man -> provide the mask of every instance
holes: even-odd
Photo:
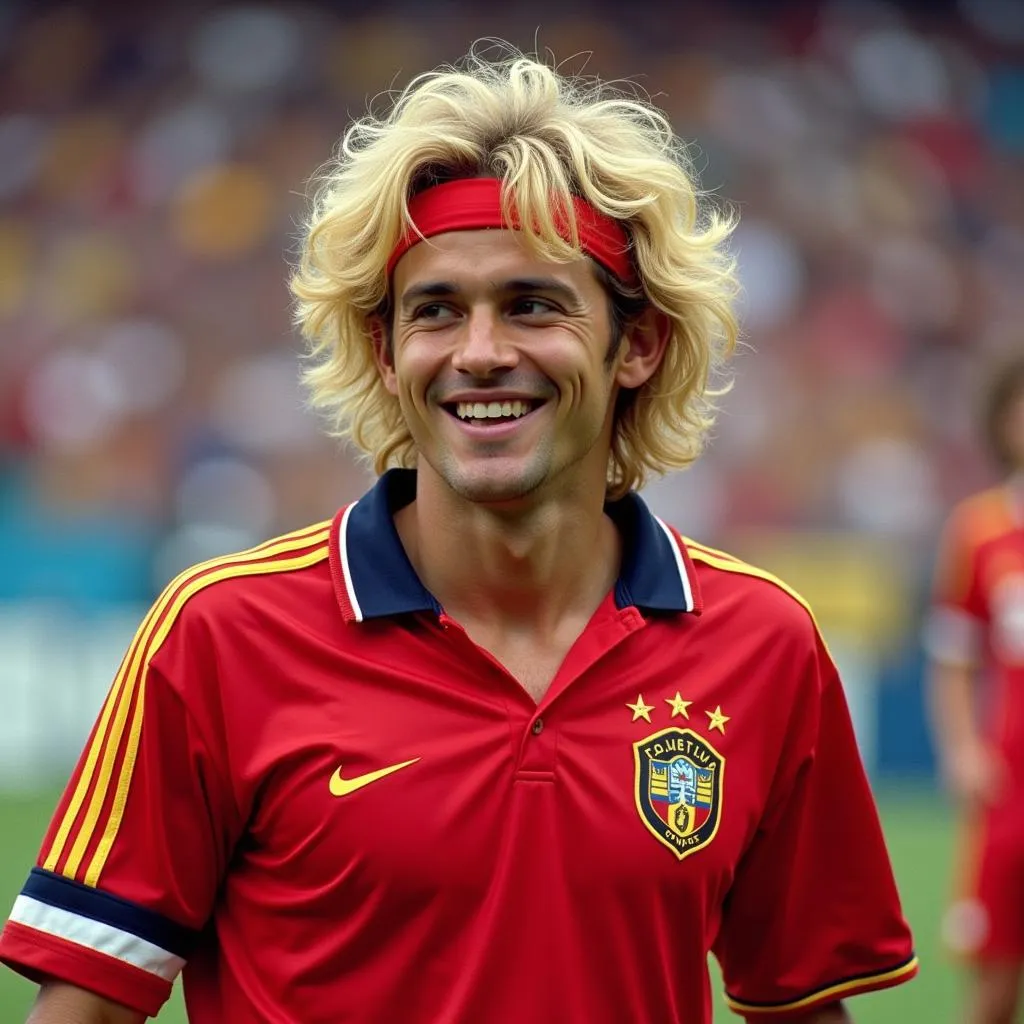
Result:
[[[353,125],[313,204],[301,263],[292,281],[300,325],[313,344],[309,382],[316,402],[383,475],[371,492],[326,523],[190,570],[169,586],[139,630],[0,942],[3,959],[44,984],[32,1024],[134,1022],[157,1011],[180,967],[193,1022],[524,1022],[710,1022],[709,950],[720,958],[733,1008],[747,1019],[847,1022],[844,997],[909,979],[917,968],[837,675],[804,602],[767,574],[688,540],[652,516],[634,492],[649,472],[683,467],[695,458],[712,415],[712,379],[735,341],[733,266],[724,249],[731,224],[701,208],[670,128],[659,112],[516,57],[418,78],[384,119]]]
[[[943,540],[936,581],[934,606],[925,636],[930,657],[929,687],[937,752],[948,787],[961,804],[968,857],[962,869],[961,890],[947,917],[947,936],[953,947],[973,961],[973,983],[966,1019],[971,1024],[1010,1024],[1018,1019],[1024,951],[1024,359],[1018,357],[995,375],[985,403],[985,421],[991,450],[1007,475],[1003,483],[960,504],[952,513]]]

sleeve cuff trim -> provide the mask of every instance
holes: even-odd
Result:
[[[973,666],[978,663],[983,641],[984,625],[981,620],[962,609],[947,605],[937,605],[928,614],[922,633],[922,645],[926,654],[933,660],[954,665]]]
[[[105,891],[89,886],[55,873],[37,867],[32,870],[21,894],[30,899],[130,934],[184,959],[188,956],[195,942],[196,933],[158,913]]]
[[[185,963],[183,959],[138,936],[104,923],[40,901],[28,896],[19,895],[10,914],[10,921],[127,963],[167,982],[173,981]]]
[[[57,979],[90,991],[152,1017],[157,1015],[171,992],[171,984],[151,974],[137,969],[126,963],[8,920],[0,936],[0,962],[38,984],[50,979]]]
[[[909,960],[898,966],[884,971],[861,975],[835,982],[796,999],[782,1002],[748,1002],[740,1000],[726,993],[726,1002],[734,1012],[746,1014],[764,1014],[789,1013],[809,1010],[819,1005],[838,1001],[859,994],[900,984],[911,979],[918,972],[919,964],[917,956],[912,956]]]

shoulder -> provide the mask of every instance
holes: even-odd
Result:
[[[246,605],[264,598],[286,603],[288,593],[300,597],[299,582],[307,577],[309,570],[321,567],[321,574],[329,584],[328,558],[331,520],[325,521],[272,538],[254,547],[214,558],[189,567],[168,583],[150,610],[150,618],[161,621],[165,632],[179,619],[209,618],[217,619],[233,615]]]
[[[704,602],[705,614],[726,613],[735,626],[748,624],[759,629],[768,628],[777,634],[779,630],[809,639],[817,639],[818,629],[810,604],[801,594],[781,578],[728,552],[708,546],[686,536],[681,536],[681,540],[694,569]]]
[[[978,548],[1004,535],[1014,528],[1015,523],[1006,488],[1001,486],[991,488],[975,494],[963,500],[953,507],[948,518],[946,528],[947,543],[952,542],[964,547]]]
[[[328,567],[330,522],[325,522],[272,539],[253,548],[229,554],[191,566],[172,580],[155,600],[137,630],[121,665],[118,687],[126,680],[154,679],[152,669],[176,691],[201,701],[216,689],[206,683],[227,664],[236,666],[254,658],[277,654],[314,616],[328,617],[333,606],[331,574]],[[168,692],[161,687],[147,686],[147,693]]]
[[[783,707],[799,700],[807,710],[817,707],[821,696],[836,675],[833,659],[811,606],[804,596],[778,575],[726,552],[686,537],[682,539],[700,591],[702,607],[695,629],[703,635],[703,642],[714,654],[715,663],[745,680],[744,687],[753,700],[766,699]]]
[[[810,604],[801,593],[771,572],[733,555],[682,536],[682,542],[693,569],[701,601],[700,623],[709,637],[718,637],[719,646],[728,646],[737,654],[767,658],[774,665],[777,658],[790,659],[793,665],[810,665],[828,651]]]

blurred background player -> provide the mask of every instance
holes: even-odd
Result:
[[[991,452],[1006,475],[1003,482],[960,503],[951,514],[940,552],[933,609],[925,637],[930,658],[929,691],[936,744],[946,785],[960,804],[962,837],[960,891],[947,916],[946,938],[953,948],[973,959],[973,978],[964,1021],[970,1024],[1010,1024],[1018,1019],[1024,958],[1024,359],[1022,355],[995,373],[985,397],[984,423]]]

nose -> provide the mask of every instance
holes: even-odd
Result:
[[[452,359],[452,365],[457,370],[476,377],[487,377],[497,372],[515,367],[518,362],[518,352],[507,335],[507,328],[492,309],[484,307],[474,307],[464,322],[457,347]]]

